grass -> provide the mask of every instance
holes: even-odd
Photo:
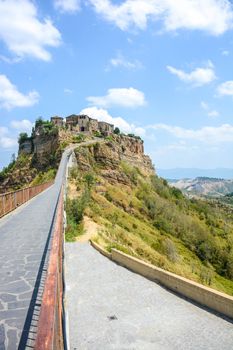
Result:
[[[75,222],[68,220],[68,222],[65,233],[65,240],[68,242],[72,242],[76,241],[77,238],[83,234],[84,234],[84,227],[83,222],[76,224]]]
[[[44,172],[39,172],[39,173],[34,179],[31,183],[30,185],[33,186],[48,182],[54,180],[56,175],[56,169],[49,169],[48,171]]]
[[[126,175],[129,180],[129,185],[113,183],[106,176],[106,171],[95,158],[93,147],[87,147],[81,151],[89,165],[88,171],[80,168],[73,171],[71,181],[79,184],[77,194],[85,188],[87,179],[91,184],[90,199],[84,212],[103,228],[98,234],[97,241],[108,251],[114,248],[174,273],[226,293],[233,295],[233,257],[232,253],[233,231],[233,221],[232,210],[215,202],[191,200],[187,199],[179,190],[169,187],[166,181],[155,176],[144,176],[140,170],[122,161],[115,170]],[[77,232],[70,235],[71,239],[75,236]],[[110,147],[107,145],[101,145],[97,147]],[[105,170],[105,176],[102,176],[102,170]],[[93,178],[99,184],[92,183]]]

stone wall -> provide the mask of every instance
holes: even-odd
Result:
[[[20,142],[19,149],[18,153],[19,155],[23,153],[26,154],[31,154],[33,151],[33,144],[32,139],[29,139],[25,141],[21,143]]]
[[[157,282],[171,290],[194,301],[219,313],[232,319],[233,319],[233,297],[204,286],[200,284],[174,274],[130,256],[115,249],[111,249],[111,253],[107,252],[100,246],[94,242],[91,241],[92,246],[99,251],[99,252],[120,265],[127,268],[132,271],[153,281]]]

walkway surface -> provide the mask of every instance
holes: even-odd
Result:
[[[46,273],[44,262],[48,256],[48,251],[50,234],[52,230],[53,219],[59,194],[65,173],[68,157],[70,151],[78,145],[74,145],[64,152],[56,178],[55,184],[48,189],[0,220],[0,328],[0,350],[15,350],[19,347],[20,350],[24,349],[29,337],[35,337],[36,329],[32,326],[36,326],[39,312],[39,305],[43,283],[43,279]],[[92,143],[97,141],[88,141],[79,145]]]
[[[173,294],[155,283],[148,280],[121,267],[104,257],[87,243],[77,243],[66,243],[66,276],[67,290],[66,294],[68,313],[71,350],[180,350],[233,350],[233,324]]]
[[[56,180],[55,184],[45,191],[0,220],[0,281],[0,349],[16,350],[19,344],[21,338],[20,348],[24,349],[25,343],[30,325],[30,319],[32,310],[35,305],[36,292],[34,289],[36,282],[38,283],[43,267],[43,258],[45,258],[48,240],[58,197],[62,182],[64,171],[66,167],[67,151],[63,157]]]

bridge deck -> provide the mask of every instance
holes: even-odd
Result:
[[[0,306],[0,350],[16,350],[20,343],[20,349],[24,349],[27,339],[32,317],[34,318],[32,324],[36,325],[36,319],[38,315],[36,300],[38,287],[43,276],[43,264],[46,259],[47,247],[57,201],[66,164],[66,158],[67,152],[65,152],[54,185],[13,212],[0,220]]]
[[[187,350],[192,349],[231,350],[233,342],[233,324],[177,296],[158,285],[113,263],[96,251],[87,243],[77,243],[66,243],[66,265],[67,301],[71,350],[77,349],[82,350],[97,350],[101,349],[108,350]]]

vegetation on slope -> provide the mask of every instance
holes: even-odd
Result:
[[[98,234],[97,241],[109,250],[113,247],[177,274],[233,295],[233,212],[231,207],[214,201],[187,199],[180,190],[168,186],[167,182],[155,175],[146,176],[137,168],[121,162],[119,168],[113,170],[119,173],[119,181],[112,184],[112,179],[107,177],[102,175],[103,166],[94,159],[91,149],[86,148],[91,166],[87,171],[75,169],[71,175],[72,186],[76,185],[76,193],[79,198],[87,186],[85,178],[90,177],[95,180],[90,191],[89,205],[84,209],[85,213],[95,221],[103,229]],[[129,181],[125,185],[125,176]],[[124,183],[120,181],[122,175]]]

